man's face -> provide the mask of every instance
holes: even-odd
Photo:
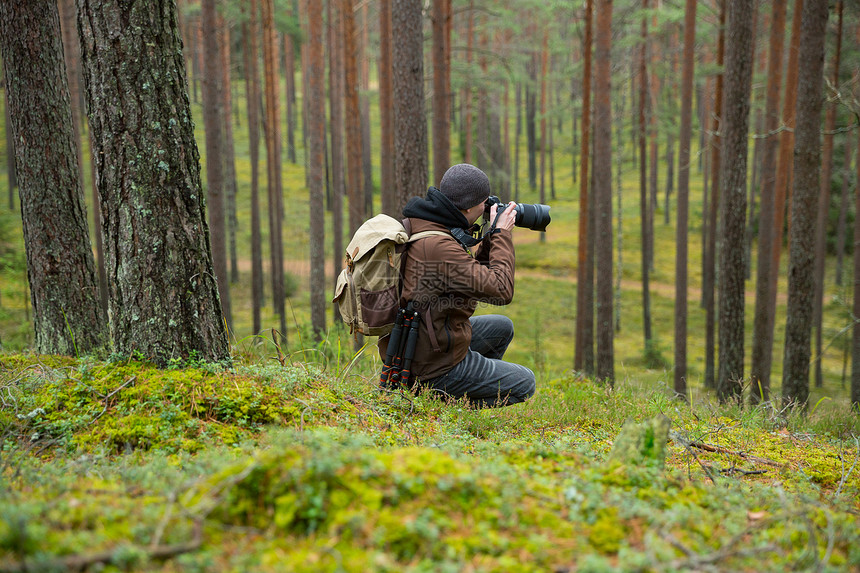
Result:
[[[462,211],[470,225],[474,224],[484,213],[484,202],[482,202],[469,209]]]

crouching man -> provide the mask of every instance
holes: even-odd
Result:
[[[424,198],[413,198],[402,211],[411,225],[410,234],[438,230],[444,233],[427,236],[411,243],[405,254],[401,308],[411,301],[421,315],[421,321],[412,366],[414,388],[427,387],[451,398],[466,398],[479,407],[495,407],[523,402],[535,393],[535,375],[529,368],[501,360],[514,335],[512,320],[502,315],[472,316],[479,302],[500,305],[507,305],[513,300],[515,255],[511,232],[515,222],[514,203],[510,203],[497,219],[497,205],[491,206],[490,221],[495,221],[495,230],[484,237],[474,255],[469,251],[468,231],[484,213],[485,202],[490,195],[490,181],[483,171],[469,164],[458,164],[448,169],[437,188],[431,187]],[[379,338],[379,353],[385,358],[389,336]]]

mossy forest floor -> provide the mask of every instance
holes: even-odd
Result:
[[[503,409],[478,411],[428,395],[415,396],[377,391],[370,371],[359,374],[348,364],[312,364],[273,359],[237,360],[231,369],[210,365],[162,370],[137,362],[0,354],[0,427],[2,434],[0,505],[0,571],[558,571],[707,571],[860,570],[860,449],[857,418],[793,414],[768,407],[753,409],[673,401],[665,389],[644,390],[629,383],[613,390],[579,379],[559,379],[543,384],[530,402]],[[609,460],[613,444],[626,420],[645,421],[663,413],[673,424],[663,456]]]

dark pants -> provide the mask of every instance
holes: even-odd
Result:
[[[424,385],[454,398],[467,397],[471,402],[480,407],[492,407],[509,405],[525,401],[535,393],[535,375],[529,368],[501,360],[513,337],[513,322],[503,315],[486,315],[470,318],[472,333],[470,349],[465,358],[447,373],[439,377],[424,381]]]

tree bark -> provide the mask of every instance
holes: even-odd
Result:
[[[448,98],[450,82],[450,73],[447,67],[449,46],[447,40],[451,17],[448,11],[448,0],[433,0],[433,124],[433,171],[434,181],[438,184],[450,164],[450,154]]]
[[[397,193],[397,213],[402,210],[409,198],[416,195],[423,195],[428,181],[427,132],[424,110],[423,71],[423,42],[421,4],[420,0],[394,0],[392,5],[393,55],[392,61],[393,73],[395,170],[395,185]]]
[[[773,322],[771,314],[775,309],[768,304],[771,289],[776,290],[777,286],[772,280],[770,269],[773,251],[781,240],[781,230],[774,227],[776,203],[774,182],[775,160],[779,137],[774,133],[779,125],[780,117],[779,108],[782,79],[783,49],[785,30],[787,0],[774,0],[772,4],[770,41],[768,54],[767,87],[764,130],[769,134],[763,143],[760,173],[761,186],[760,193],[761,201],[758,232],[758,250],[756,280],[756,296],[751,364],[751,384],[750,403],[755,404],[769,399],[773,331],[770,326]]]
[[[611,91],[611,44],[612,0],[598,0],[596,8],[597,16],[597,40],[595,48],[595,72],[594,155],[595,159],[594,178],[596,259],[602,261],[597,270],[597,361],[596,376],[600,381],[614,385],[614,340],[612,261],[613,255],[611,172],[611,156],[612,152],[610,95]]]
[[[835,272],[835,283],[839,286],[843,286],[843,264],[845,251],[847,216],[849,205],[850,179],[851,177],[851,141],[850,137],[846,137],[844,148],[844,156],[842,186],[839,215],[837,226],[837,242],[836,246],[837,260]]]
[[[794,157],[794,178],[791,207],[790,254],[787,317],[786,324],[783,381],[783,405],[806,408],[809,394],[810,335],[812,323],[814,284],[814,254],[816,223],[814,214],[818,205],[817,194],[820,187],[821,154],[820,117],[822,102],[824,46],[829,3],[825,0],[805,0],[803,8],[799,58]]]
[[[851,399],[851,409],[856,413],[860,413],[860,321],[855,318],[860,315],[860,249],[857,245],[860,241],[860,217],[855,216],[854,222],[853,275],[854,280],[853,295],[853,308],[852,356]],[[858,182],[855,186],[855,213],[860,213],[860,131],[858,131],[856,166],[856,181]]]
[[[822,360],[824,351],[822,331],[823,323],[823,299],[824,289],[827,228],[830,205],[834,139],[834,131],[836,120],[836,102],[830,102],[827,107],[823,138],[822,164],[818,213],[816,228],[815,263],[815,293],[813,301],[813,327],[815,331],[815,365],[814,372],[815,386],[819,388],[823,386]],[[836,2],[837,26],[832,68],[832,84],[835,90],[838,85],[841,51],[843,1]]]
[[[74,355],[95,352],[105,347],[106,326],[101,307],[93,257],[89,242],[86,212],[78,160],[78,141],[75,135],[66,74],[57,3],[49,0],[19,0],[0,3],[0,39],[11,123],[6,123],[14,141],[23,230],[33,313],[36,348],[40,353]]]
[[[201,0],[201,24],[203,31],[203,48],[206,53],[202,86],[204,125],[205,129],[207,202],[213,265],[218,285],[222,309],[229,329],[232,330],[232,315],[230,309],[230,299],[226,244],[224,164],[225,160],[223,143],[224,135],[222,131],[224,119],[221,53],[218,43],[218,27],[214,0]]]
[[[243,27],[245,64],[247,81],[246,86],[246,93],[249,133],[249,152],[251,167],[251,243],[252,265],[252,304],[253,334],[259,334],[261,330],[261,308],[263,304],[263,281],[261,223],[259,199],[259,135],[261,93],[259,81],[258,56],[259,51],[258,40],[258,13],[257,0],[250,0],[248,19]]]
[[[354,234],[366,217],[362,165],[362,141],[361,120],[358,90],[359,86],[353,5],[353,0],[342,0],[342,5],[345,69],[345,103],[347,166],[347,191],[349,198],[349,216],[350,234]],[[394,50],[398,48],[395,41]]]
[[[719,371],[717,383],[717,393],[721,402],[742,398],[744,372],[745,258],[748,141],[752,68],[753,64],[753,14],[755,10],[755,0],[730,0],[727,10],[725,84],[725,93],[722,120],[723,141],[720,203],[721,233],[719,297]]]
[[[198,149],[194,136],[174,3],[165,0],[121,5],[84,0],[77,1],[90,126],[93,134],[104,225],[106,261],[110,288],[110,326],[115,352],[127,355],[137,352],[163,366],[173,359],[199,358],[212,361],[229,360],[229,348],[212,262],[201,181]]]
[[[712,133],[710,150],[711,192],[709,209],[708,236],[703,279],[703,293],[706,316],[706,354],[705,387],[715,389],[715,360],[716,306],[715,302],[718,218],[720,195],[720,184],[722,139],[719,134],[722,127],[723,105],[723,73],[719,72],[716,78],[714,113],[711,124]],[[720,5],[717,57],[717,66],[722,69],[724,62],[725,39],[724,30],[726,15],[725,3],[729,0],[716,0]]]
[[[650,294],[650,273],[652,257],[651,250],[653,245],[651,217],[647,181],[647,162],[646,139],[648,134],[646,123],[646,110],[648,99],[648,76],[647,63],[648,23],[647,18],[648,0],[642,0],[643,16],[641,26],[641,42],[639,60],[639,77],[640,83],[638,109],[639,182],[640,190],[640,209],[642,250],[641,257],[643,330],[644,346],[651,344],[652,337]]]
[[[688,273],[688,232],[689,186],[691,159],[692,111],[696,25],[696,0],[686,0],[684,26],[684,55],[682,67],[679,145],[679,163],[676,224],[676,256],[674,334],[674,392],[687,400],[687,337]]]
[[[325,257],[324,249],[325,241],[325,214],[323,181],[325,148],[325,105],[323,31],[322,2],[307,2],[307,33],[308,67],[303,74],[308,87],[308,125],[310,180],[310,203],[311,321],[316,341],[322,340],[326,327],[326,302]]]
[[[342,6],[336,2],[329,2],[327,6],[329,18],[329,78],[332,190],[332,200],[333,268],[333,285],[341,271],[344,251],[343,240],[343,199],[345,195],[343,139],[344,120],[343,103],[343,43],[340,11]],[[337,305],[333,305],[335,323],[340,321],[340,315]],[[382,193],[384,205],[386,194],[386,184],[383,182]],[[380,76],[380,101],[382,101],[382,80]],[[383,205],[383,212],[390,214]]]
[[[382,212],[396,218],[401,216],[396,210],[396,196],[394,180],[394,151],[393,114],[392,57],[391,0],[380,0],[380,49],[379,72],[380,134],[380,173]]]
[[[265,132],[267,155],[267,172],[269,231],[272,280],[272,303],[273,309],[280,319],[280,335],[282,340],[286,340],[286,328],[282,226],[283,210],[281,166],[280,117],[278,106],[278,53],[274,23],[274,11],[273,0],[261,0],[261,15],[263,38],[263,52],[265,87]]]
[[[575,369],[582,371],[584,364],[584,344],[593,344],[593,340],[584,340],[585,324],[585,313],[584,304],[587,299],[593,300],[593,295],[589,296],[587,292],[592,286],[586,280],[587,270],[586,266],[588,243],[588,228],[590,203],[588,186],[589,178],[588,168],[589,144],[591,136],[591,74],[593,6],[593,0],[586,0],[584,20],[584,35],[582,56],[583,68],[582,111],[582,131],[580,151],[580,181],[578,245],[577,288],[577,319],[576,324]]]
[[[12,134],[8,97],[8,82],[4,90],[4,107],[6,144],[7,156],[7,171],[8,193],[8,207],[10,211],[15,211],[15,190],[17,186],[17,179],[14,138]]]
[[[226,220],[229,260],[230,283],[239,283],[239,276],[236,234],[238,226],[236,198],[237,190],[237,180],[235,162],[235,153],[232,118],[232,108],[231,55],[230,25],[220,13],[217,19],[220,62],[222,73],[221,89],[222,101],[222,118],[224,146],[224,197],[226,205]]]

